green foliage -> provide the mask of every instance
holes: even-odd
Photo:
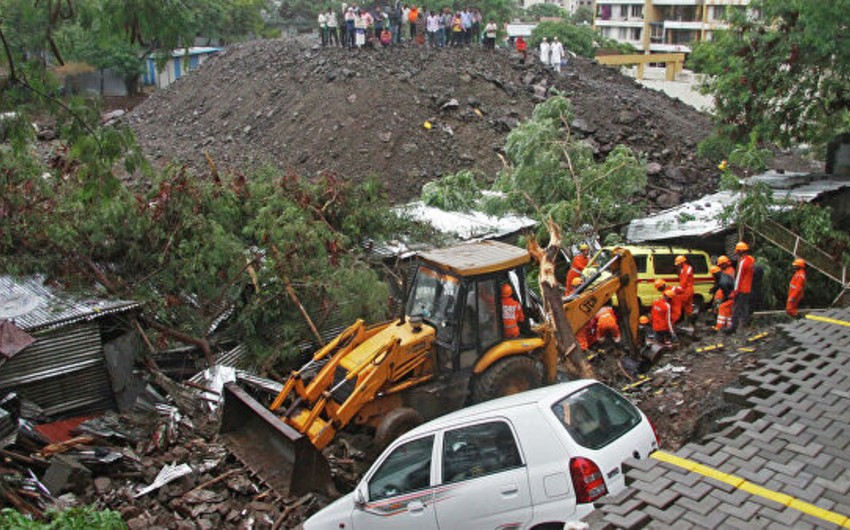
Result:
[[[726,160],[734,147],[734,143],[728,138],[716,133],[707,137],[698,144],[697,151],[697,155],[701,158],[718,165],[722,160]]]
[[[421,197],[424,204],[449,211],[467,211],[475,207],[482,194],[474,172],[463,170],[457,173],[448,175],[438,180],[427,183],[423,186]]]
[[[545,17],[548,18],[560,18],[565,20],[569,20],[569,13],[564,9],[558,5],[541,3],[542,4],[536,4],[525,9],[522,18],[525,20],[538,20]]]
[[[737,142],[744,142],[752,131],[762,140],[786,146],[802,143],[823,145],[835,135],[850,130],[850,46],[846,38],[846,28],[850,22],[850,12],[846,3],[827,0],[755,0],[749,4],[749,13],[738,10],[729,10],[731,30],[715,32],[713,40],[697,43],[690,58],[689,66],[708,75],[702,90],[715,96],[715,118],[721,133]],[[759,18],[753,17],[750,13],[759,13]]]
[[[590,26],[582,25],[576,25],[568,21],[560,22],[547,21],[539,23],[533,31],[529,45],[534,48],[538,46],[544,37],[551,40],[556,37],[563,43],[565,49],[581,56],[590,58],[594,57],[597,48],[614,49],[624,53],[634,53],[634,47],[626,43],[620,43],[604,37]]]
[[[590,8],[585,6],[581,6],[574,12],[570,18],[571,22],[576,25],[588,25],[592,24],[593,20],[593,12]]]
[[[736,145],[729,154],[729,162],[734,165],[742,169],[746,175],[757,174],[765,171],[772,154],[771,150],[764,148],[759,145],[758,139],[755,133],[750,133],[749,143]]]
[[[51,510],[46,512],[46,521],[35,521],[15,510],[8,508],[0,509],[0,528],[14,530],[122,530],[127,528],[119,513],[111,510],[96,510],[93,506],[78,508],[71,508],[63,511]]]
[[[501,173],[495,187],[505,194],[505,199],[495,206],[537,216],[542,221],[550,216],[565,229],[565,238],[569,240],[589,228],[596,231],[631,219],[641,212],[641,204],[634,198],[642,192],[646,184],[645,162],[624,146],[616,146],[604,159],[596,160],[590,147],[570,136],[569,125],[572,118],[572,109],[569,100],[561,96],[555,96],[536,106],[530,119],[517,127],[508,136],[505,151],[512,165]]]

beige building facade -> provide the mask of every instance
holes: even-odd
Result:
[[[647,53],[691,52],[691,44],[711,39],[713,31],[728,27],[724,22],[724,15],[727,9],[746,9],[750,0],[595,0],[593,5],[594,17],[594,28],[599,30],[605,37],[630,44],[640,51]]]

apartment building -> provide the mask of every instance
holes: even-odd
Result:
[[[600,30],[604,36],[622,42],[627,42],[644,53],[690,52],[692,43],[711,39],[713,31],[726,28],[723,18],[727,9],[746,9],[750,0],[595,0],[593,8],[594,14],[594,28]]]

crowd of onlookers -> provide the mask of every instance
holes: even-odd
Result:
[[[383,8],[379,6],[371,10],[343,3],[340,12],[330,8],[318,14],[318,24],[323,46],[340,46],[350,48],[388,46],[411,42],[417,45],[435,48],[481,45],[489,49],[495,48],[498,26],[492,18],[485,24],[482,15],[478,9],[465,8],[454,12],[448,8],[434,11],[396,1],[393,5]]]

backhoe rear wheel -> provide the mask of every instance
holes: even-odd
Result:
[[[423,423],[423,418],[416,410],[406,407],[401,407],[391,411],[384,416],[376,430],[375,437],[375,445],[379,451],[383,450],[399,436]]]
[[[514,394],[535,388],[540,387],[543,381],[542,366],[537,361],[522,355],[516,355],[497,362],[480,375],[474,385],[473,392],[473,401],[477,403],[504,396]]]

